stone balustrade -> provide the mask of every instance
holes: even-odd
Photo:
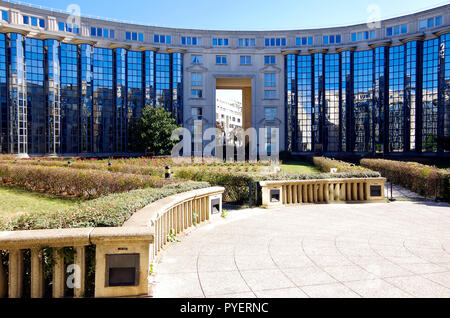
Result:
[[[132,216],[123,226],[142,227],[150,227],[154,228],[155,236],[155,241],[152,246],[151,255],[154,259],[161,250],[168,242],[168,234],[172,232],[176,235],[193,226],[209,220],[212,213],[212,209],[216,208],[216,213],[221,213],[222,207],[222,195],[225,189],[221,187],[212,187],[214,188],[201,189],[175,195],[158,201],[146,207]]]
[[[385,202],[384,188],[386,179],[382,178],[369,178],[355,179],[350,179],[300,180],[272,181],[268,181],[260,182],[262,189],[263,206],[269,207],[273,207],[285,205],[326,203],[354,202]]]
[[[148,295],[148,273],[150,264],[169,240],[169,233],[179,234],[191,226],[210,220],[212,211],[220,213],[222,206],[222,196],[224,188],[215,187],[186,192],[162,199],[135,213],[121,228],[97,228],[65,229],[0,232],[0,250],[8,251],[9,259],[7,273],[0,260],[0,298],[21,298],[24,293],[24,251],[29,249],[31,257],[31,275],[30,294],[32,298],[40,298],[44,297],[43,248],[51,248],[53,257],[52,298],[61,298],[65,296],[66,277],[68,266],[73,265],[74,271],[74,297],[85,297],[86,259],[86,246],[95,245],[96,254],[95,277],[95,297],[114,297]],[[66,264],[61,249],[72,246],[74,250],[74,264]],[[130,266],[134,266],[135,270],[130,270]]]

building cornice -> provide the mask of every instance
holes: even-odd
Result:
[[[20,34],[26,36],[30,34],[30,31],[19,28],[8,26],[0,26],[0,32],[3,33],[15,33]]]
[[[388,47],[392,45],[393,41],[391,40],[384,40],[386,41],[381,41],[373,43],[370,43],[368,46],[373,49],[375,48],[382,47]]]

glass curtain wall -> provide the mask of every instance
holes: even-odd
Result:
[[[5,34],[0,34],[0,153],[8,153],[8,106],[7,73],[7,56],[6,52],[7,44],[7,39]]]
[[[46,91],[47,93],[47,153],[50,154],[55,155],[61,152],[61,112],[60,95],[61,91],[60,82],[60,76],[61,72],[60,65],[60,43],[56,40],[45,40],[45,51],[47,71]]]
[[[297,130],[298,134],[297,139],[297,151],[302,152],[312,152],[312,134],[313,98],[311,89],[312,85],[312,56],[308,55],[303,56],[297,56],[297,100],[298,104],[297,109],[298,128]]]
[[[78,46],[76,45],[61,43],[60,51],[61,59],[61,120],[62,130],[61,128],[62,153],[69,154],[76,154],[80,152],[81,139],[80,138],[80,111],[79,104],[80,92],[78,88],[79,78],[78,57],[79,53]]]
[[[326,126],[324,130],[324,140],[326,148],[324,150],[327,152],[338,152],[339,148],[340,112],[340,75],[339,66],[340,58],[339,54],[329,54],[325,56],[325,106],[324,112],[325,116],[324,125]]]

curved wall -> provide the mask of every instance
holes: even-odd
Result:
[[[82,17],[77,26],[67,14],[0,1],[2,16],[0,28],[0,44],[1,144],[2,152],[37,154],[120,154],[133,152],[132,126],[145,104],[162,105],[171,111],[180,123],[191,129],[194,119],[203,119],[204,128],[216,127],[215,94],[217,78],[251,78],[252,126],[256,128],[279,127],[281,134],[281,150],[295,152],[406,153],[410,152],[429,153],[442,152],[436,138],[450,135],[450,111],[446,84],[450,78],[450,57],[447,53],[449,45],[450,5],[384,21],[372,29],[365,24],[346,27],[287,31],[211,31],[150,27]]]

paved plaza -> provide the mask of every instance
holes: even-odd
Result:
[[[450,297],[450,205],[431,202],[396,202],[388,204],[363,204],[307,205],[274,209],[253,209],[229,211],[229,215],[225,220],[216,214],[211,223],[193,230],[181,238],[181,242],[173,243],[162,255],[160,263],[156,265],[156,282],[153,287],[154,297],[231,298],[268,298],[285,297],[289,298],[362,297]]]

